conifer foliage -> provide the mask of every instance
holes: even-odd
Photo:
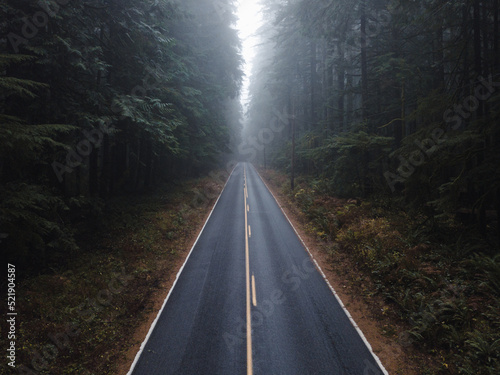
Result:
[[[4,234],[2,244],[26,263],[42,264],[67,255],[76,248],[73,233],[74,222],[98,214],[100,202],[117,194],[147,189],[167,179],[191,176],[213,166],[226,146],[235,125],[226,121],[225,111],[238,94],[242,78],[239,40],[234,25],[235,21],[232,0],[175,1],[161,0],[132,1],[114,0],[70,1],[63,0],[17,1],[6,0],[0,3],[0,230]]]
[[[402,198],[407,205],[426,208],[431,215],[454,215],[458,212],[467,212],[482,231],[500,220],[490,216],[500,213],[499,136],[500,62],[498,1],[467,0],[449,1],[332,0],[328,1],[296,0],[284,1],[266,0],[262,35],[251,80],[248,135],[253,138],[270,130],[276,111],[286,112],[289,121],[285,131],[273,133],[256,152],[261,161],[267,160],[282,168],[321,177],[334,193],[346,196],[388,195]]]

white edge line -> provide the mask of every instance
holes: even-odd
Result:
[[[234,171],[237,165],[236,165],[231,172],[220,194],[203,226],[198,235],[194,243],[183,264],[179,270],[173,283],[160,309],[147,334],[138,351],[127,375],[132,375],[132,374],[147,343],[158,321],[175,286],[190,256],[206,226],[212,214]]]
[[[389,374],[381,362],[378,356],[374,353],[371,345],[368,341],[359,327],[356,323],[347,309],[333,287],[330,283],[325,274],[309,249],[295,228],[283,209],[281,205],[272,192],[255,167],[252,166],[253,168],[275,200],[278,206],[288,221],[304,247],[315,264],[319,272],[331,290],[336,299],[344,311],[351,323],[358,333],[362,340],[365,344],[369,350],[377,364],[378,364],[384,375],[389,375]]]

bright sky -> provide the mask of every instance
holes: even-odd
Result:
[[[254,53],[254,48],[257,42],[255,35],[260,23],[261,18],[259,12],[260,8],[261,8],[259,0],[238,0],[238,16],[239,20],[237,26],[242,43],[243,50],[242,51],[243,57],[245,61],[244,70],[245,74],[241,98],[243,105],[247,104],[248,98],[248,87]]]

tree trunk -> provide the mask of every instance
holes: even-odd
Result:
[[[100,197],[104,198],[108,198],[108,191],[110,175],[111,170],[110,149],[110,143],[108,134],[104,134],[103,136],[102,149],[103,147],[102,156],[102,161],[100,191]]]
[[[348,72],[346,77],[347,83],[347,99],[346,108],[345,113],[346,111],[345,129],[343,130],[348,130],[348,127],[351,123],[353,119],[354,103],[353,82],[353,75],[349,72]]]
[[[367,39],[366,28],[367,24],[366,11],[366,0],[361,0],[361,11],[360,26],[361,40],[360,38],[361,46],[361,81],[362,93],[361,97],[362,101],[362,120],[364,121],[367,117],[368,84],[367,59]]]
[[[482,56],[481,33],[481,0],[474,0],[473,7],[473,23],[474,45],[474,64],[476,76],[481,76],[483,73]],[[486,209],[484,201],[479,203],[479,228],[482,233],[485,233],[486,227],[486,215],[485,213]],[[484,112],[484,102],[480,101],[476,113],[476,119],[482,119]],[[482,163],[484,156],[483,152],[480,152],[477,157],[476,166]],[[482,197],[484,193],[484,188],[480,187],[476,196]]]
[[[89,195],[92,197],[97,197],[99,192],[98,169],[98,161],[99,153],[100,149],[93,149],[89,157]]]
[[[295,167],[295,115],[293,110],[292,114],[291,125],[292,137],[291,158],[291,188],[292,192],[294,191],[294,187]]]
[[[395,140],[397,147],[400,147],[405,134],[405,130],[406,124],[405,120],[406,114],[406,99],[405,84],[404,80],[403,80],[401,88],[401,120],[398,126],[398,122],[396,122],[395,136]]]
[[[313,129],[316,124],[316,65],[316,44],[314,40],[311,40],[310,47],[310,117],[311,129]]]
[[[292,97],[293,93],[289,93],[289,108],[291,108],[290,128],[291,134],[291,181],[290,179],[292,193],[294,189],[295,166],[295,105],[294,100]]]
[[[480,0],[474,0],[473,9],[473,34],[474,36],[473,40],[474,44],[474,63],[475,71],[477,76],[482,75],[482,63],[481,59],[482,55],[481,46],[481,23]]]
[[[334,103],[333,99],[334,85],[334,72],[333,60],[334,48],[329,41],[328,44],[327,53],[328,55],[327,59],[326,74],[326,84],[327,88],[326,93],[327,93],[326,104],[326,136],[328,137],[330,134],[330,130],[334,128],[333,124],[334,122],[334,112],[333,107]]]
[[[494,0],[493,11],[494,16],[494,20],[493,31],[494,29],[493,41],[494,57],[493,57],[495,69],[499,69],[500,61],[500,56],[499,39],[500,35],[499,24],[499,4],[498,6],[499,1],[498,0]]]
[[[149,189],[152,185],[152,181],[153,161],[153,145],[151,139],[149,139],[146,143],[145,169],[144,186],[145,189]]]
[[[440,87],[444,88],[444,81],[445,73],[444,68],[443,47],[444,49],[443,42],[443,32],[442,19],[440,19],[436,34],[436,40],[434,54],[434,60],[437,67],[436,68],[435,83],[435,87],[440,88]]]
[[[327,122],[327,115],[328,93],[327,77],[328,65],[328,61],[327,63],[328,55],[328,51],[327,44],[326,40],[323,40],[322,45],[322,78],[321,82],[322,84],[322,98],[321,117],[320,119],[323,127]]]
[[[338,119],[336,128],[337,132],[342,132],[344,127],[344,123],[345,89],[345,66],[344,57],[345,59],[344,50],[342,47],[343,40],[338,43],[339,63],[337,69],[338,91],[337,103]]]

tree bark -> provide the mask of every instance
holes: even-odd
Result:
[[[100,192],[100,197],[104,198],[108,198],[108,192],[110,175],[111,167],[110,162],[111,164],[110,155],[110,143],[108,134],[104,134],[103,138],[102,147],[103,148],[102,155],[102,162]]]
[[[343,39],[338,44],[339,63],[337,69],[338,90],[337,105],[338,116],[337,127],[333,130],[341,133],[344,129],[344,117],[345,95],[345,55],[343,47],[342,49]]]
[[[291,189],[293,193],[294,187],[295,167],[295,116],[296,115],[292,114],[291,124],[292,132],[292,137],[291,158]]]
[[[97,197],[99,192],[98,169],[98,161],[99,153],[100,149],[94,149],[89,156],[89,193],[90,197]]]
[[[481,36],[481,23],[480,0],[474,0],[473,7],[473,26],[474,58],[474,67],[477,76],[482,75],[482,64],[481,57],[482,59]]]
[[[367,58],[367,39],[366,28],[367,24],[366,11],[366,0],[361,0],[361,7],[360,27],[361,39],[360,38],[361,45],[361,76],[362,96],[361,94],[362,102],[362,116],[363,122],[367,117],[368,86]]]
[[[499,24],[499,4],[498,6],[499,1],[498,0],[494,0],[493,10],[494,18],[494,23],[493,27],[494,33],[493,37],[494,61],[494,65],[496,69],[498,69],[500,62],[500,52],[499,39],[500,35]]]
[[[326,77],[326,84],[327,88],[326,93],[327,93],[326,104],[326,136],[328,137],[330,134],[330,130],[334,129],[333,122],[334,124],[334,103],[333,99],[334,87],[334,67],[333,60],[334,48],[330,41],[327,44],[328,48],[327,49],[328,58],[327,56]]]
[[[311,40],[310,47],[310,117],[311,129],[313,129],[316,124],[316,65],[316,44],[314,40]]]
[[[151,139],[149,139],[146,143],[145,169],[144,186],[145,189],[149,189],[152,185],[153,160],[153,145]]]

